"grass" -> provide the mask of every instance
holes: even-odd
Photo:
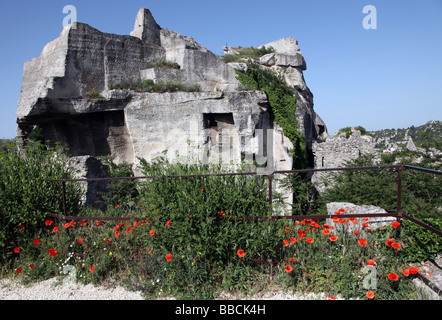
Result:
[[[242,62],[246,61],[250,59],[255,60],[266,54],[275,52],[275,49],[271,47],[263,47],[259,48],[249,47],[243,47],[239,46],[239,47],[232,48],[237,52],[235,53],[229,54],[225,54],[222,58],[222,59],[224,63],[236,62]]]
[[[109,83],[109,89],[127,89],[134,90],[140,92],[155,92],[159,93],[170,92],[197,92],[201,91],[200,85],[196,84],[188,84],[176,82],[160,82],[154,83],[154,81],[149,79],[145,80],[138,79],[134,81],[129,83]]]

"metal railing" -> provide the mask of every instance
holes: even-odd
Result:
[[[181,175],[170,175],[165,177],[170,178],[193,178],[215,176],[229,176],[264,175],[268,177],[268,199],[270,211],[272,210],[273,200],[273,178],[275,174],[283,174],[338,171],[361,170],[397,169],[397,201],[396,212],[380,213],[346,214],[346,217],[351,218],[374,217],[395,217],[399,223],[402,219],[406,219],[442,237],[442,231],[426,224],[402,212],[402,177],[404,169],[409,169],[437,175],[442,175],[442,171],[424,168],[408,165],[382,165],[380,166],[348,167],[307,169],[291,170],[275,171],[265,174],[253,172],[231,173],[203,174]],[[66,182],[90,182],[120,180],[154,179],[150,176],[136,176],[134,177],[95,178],[75,179],[49,179],[45,181],[60,182],[62,189],[63,215],[51,214],[47,214],[51,217],[67,220],[140,220],[150,219],[145,217],[90,217],[68,216],[66,202]],[[281,216],[275,215],[269,216],[250,216],[230,218],[226,217],[215,217],[218,219],[242,219],[246,220],[267,219],[299,219],[300,215],[285,215]],[[324,219],[331,218],[330,214],[325,215],[302,215],[303,219],[313,219],[311,218]]]

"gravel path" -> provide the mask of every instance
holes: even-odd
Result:
[[[7,279],[0,280],[0,300],[143,300],[141,292],[135,292],[129,291],[121,287],[110,288],[101,286],[85,285],[69,282],[61,282],[55,278],[43,281],[27,286],[25,286],[16,281],[11,281]],[[286,293],[276,290],[268,292],[260,293],[253,296],[245,296],[228,293],[224,293],[219,296],[218,300],[335,300],[341,300],[341,297],[333,297],[323,294],[316,294],[312,293],[306,294],[301,293],[297,294],[290,293]]]

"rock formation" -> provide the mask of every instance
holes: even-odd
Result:
[[[68,148],[71,155],[78,158],[79,167],[87,168],[88,157],[113,156],[118,163],[127,162],[137,164],[138,158],[151,160],[167,151],[168,158],[234,163],[244,160],[253,160],[261,166],[263,173],[279,170],[292,169],[291,144],[282,131],[271,119],[265,93],[258,91],[237,91],[239,83],[236,78],[235,65],[227,63],[191,38],[160,27],[148,9],[140,9],[136,17],[134,28],[130,35],[120,35],[105,33],[81,22],[65,27],[58,38],[47,44],[39,57],[25,63],[21,91],[17,109],[18,137],[25,143],[32,128],[37,125],[43,129],[44,139]],[[264,45],[273,47],[275,52],[261,57],[260,64],[264,67],[284,72],[287,83],[296,90],[298,108],[296,112],[301,133],[306,137],[307,151],[310,156],[313,141],[320,136],[327,135],[325,124],[313,110],[313,96],[305,83],[303,75],[306,65],[297,43],[293,38],[286,38]],[[122,84],[132,84],[148,80],[152,84],[171,82],[197,86],[200,90],[165,92],[144,92]],[[166,67],[160,62],[166,62],[174,67]]]

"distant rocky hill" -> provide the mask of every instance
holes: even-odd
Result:
[[[442,151],[442,122],[440,121],[431,120],[425,124],[417,127],[413,126],[403,129],[388,129],[366,132],[373,137],[376,142],[376,148],[383,149],[396,149],[407,146],[409,144],[410,138],[417,148],[434,148]]]

